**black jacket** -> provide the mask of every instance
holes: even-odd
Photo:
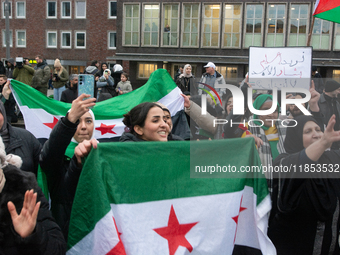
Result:
[[[0,254],[13,255],[31,254],[34,255],[38,254],[55,255],[66,254],[66,243],[60,229],[52,217],[49,208],[49,204],[36,182],[34,175],[30,173],[24,173],[19,169],[11,165],[9,165],[3,169],[6,178],[6,182],[3,190],[0,194],[0,204],[1,208],[0,219]],[[20,213],[22,208],[25,192],[33,188],[37,193],[37,202],[41,201],[40,209],[38,213],[36,227],[32,234],[24,239],[15,232],[7,206],[8,201],[12,201],[16,207],[17,211]]]
[[[119,140],[119,142],[142,142],[146,140],[144,140],[139,138],[131,133],[128,133],[124,132],[121,136]]]
[[[73,137],[76,131],[78,123],[72,123],[66,118],[61,118],[53,129],[48,140],[45,143],[41,152],[40,159],[40,165],[46,176],[51,199],[51,208],[52,214],[56,220],[56,221],[62,230],[65,238],[67,241],[69,223],[74,195],[82,168],[77,166],[75,157],[71,158],[65,156],[65,152]]]
[[[13,127],[9,124],[7,124],[7,127],[10,137],[9,145],[5,148],[6,154],[14,154],[19,156],[22,158],[23,162],[21,169],[22,170],[27,172],[31,172],[37,175],[38,166],[39,162],[39,155],[42,147],[40,143],[30,132],[26,130],[21,128]]]
[[[60,101],[68,103],[72,103],[72,101],[76,99],[78,97],[77,88],[78,87],[68,87],[67,89],[62,92]]]

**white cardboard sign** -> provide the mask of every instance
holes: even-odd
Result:
[[[253,89],[265,89],[270,90],[277,87],[280,91],[281,88],[302,88],[309,89],[311,76],[312,54],[312,47],[288,47],[276,48],[254,47],[249,47],[249,81]]]

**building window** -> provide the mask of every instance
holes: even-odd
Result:
[[[313,27],[313,31],[311,39],[311,45],[313,48],[313,50],[330,50],[331,26],[331,22],[317,18],[315,18],[314,26]]]
[[[76,18],[86,18],[86,2],[84,1],[76,1]]]
[[[108,48],[111,49],[116,49],[116,32],[109,32],[108,35]]]
[[[220,29],[220,5],[215,5],[205,4],[203,10],[204,14],[203,19],[202,43],[202,47],[219,47]]]
[[[6,30],[2,30],[3,46],[4,47],[6,47]],[[10,47],[13,47],[13,34],[12,30],[9,31]]]
[[[25,2],[16,2],[16,18],[20,19],[21,18],[25,18],[26,11],[25,10]]]
[[[250,4],[246,6],[246,23],[245,34],[244,47],[247,48],[250,46],[262,46],[263,22],[263,5],[258,5]]]
[[[198,42],[199,20],[199,4],[183,4],[184,9],[183,13],[182,22],[182,46],[185,47],[198,47]]]
[[[309,9],[307,4],[292,4],[290,10],[290,24],[288,42],[288,46],[306,46],[307,40],[308,26],[309,16],[308,18]]]
[[[12,18],[12,2],[9,1],[8,4],[9,18]],[[6,6],[6,2],[4,0],[2,3],[2,8],[3,18],[7,17],[5,15]]]
[[[76,48],[81,48],[85,49],[86,47],[86,33],[84,32],[76,32],[75,40],[75,44]]]
[[[47,48],[57,48],[57,32],[55,31],[48,31],[47,34]]]
[[[157,70],[157,64],[150,64],[142,63],[138,63],[138,78],[144,79],[148,79],[150,77],[151,73]]]
[[[269,4],[267,10],[268,10],[267,17],[267,25],[266,42],[266,46],[269,47],[281,47],[285,45],[285,36],[286,6],[283,4]]]
[[[71,48],[71,32],[67,31],[62,31],[61,34],[61,48]]]
[[[339,23],[335,23],[335,28],[334,43],[334,50],[340,50],[340,25]]]
[[[223,47],[226,48],[240,48],[241,36],[241,21],[242,5],[240,4],[225,4],[224,11],[224,24],[223,43]]]
[[[57,6],[56,2],[52,2],[51,1],[47,2],[47,18],[56,18],[57,16],[57,9],[56,11]]]
[[[158,41],[159,27],[159,5],[143,5],[143,35],[142,39],[143,43],[142,46],[157,46],[159,45]]]
[[[117,18],[117,2],[115,1],[110,1],[109,4],[109,18]]]
[[[24,30],[17,30],[16,33],[16,47],[26,47],[26,31]]]
[[[61,2],[61,18],[71,18],[71,2]]]
[[[139,24],[140,18],[140,9],[139,11],[140,6],[138,5],[125,4],[124,7],[124,14],[123,35],[123,45],[126,46],[139,46],[139,36],[140,30],[139,31],[140,22]]]
[[[179,21],[179,5],[177,4],[165,4],[167,5],[163,5],[163,20],[162,41],[162,46],[178,46],[178,41]]]

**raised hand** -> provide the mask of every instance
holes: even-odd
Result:
[[[90,97],[90,95],[82,94],[72,102],[72,106],[70,112],[69,112],[67,117],[70,122],[76,123],[77,120],[84,114],[89,111],[89,107],[91,107],[95,105],[96,98],[89,98],[85,100],[83,100],[84,98],[89,97]]]
[[[97,147],[97,143],[98,143],[96,139],[93,139],[89,140],[84,140],[83,142],[79,143],[75,149],[74,154],[76,157],[78,166],[81,166],[81,159],[89,154],[92,148],[92,146],[95,150]]]
[[[21,211],[20,215],[18,215],[14,204],[10,201],[9,201],[7,205],[12,219],[14,230],[23,238],[25,238],[32,234],[36,226],[38,212],[40,207],[40,202],[36,203],[37,197],[37,193],[33,193],[33,189],[29,191],[26,191],[22,210]]]
[[[4,86],[2,92],[3,95],[6,100],[8,100],[11,93],[11,90],[9,86],[10,84],[10,80],[7,80],[7,81]]]
[[[309,102],[309,106],[311,111],[314,112],[319,112],[320,110],[318,104],[318,100],[319,102],[320,95],[315,89],[315,85],[313,79],[311,82],[311,86],[309,90],[311,95],[311,98]]]
[[[189,108],[190,106],[190,101],[189,97],[183,94],[180,95],[184,98],[184,106],[185,108]]]

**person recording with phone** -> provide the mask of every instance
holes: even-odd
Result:
[[[98,102],[103,101],[110,98],[114,97],[116,94],[114,87],[114,80],[111,75],[111,71],[109,69],[105,69],[103,74],[104,75],[100,77],[96,84],[98,89],[97,96],[97,100]]]
[[[25,58],[25,62],[23,57],[17,57],[16,60],[16,66],[13,71],[13,78],[18,81],[26,84],[31,86],[32,78],[34,74],[34,68],[28,65],[26,60]]]
[[[68,80],[69,78],[69,74],[67,70],[62,66],[60,61],[58,58],[55,60],[54,67],[55,68],[53,73],[52,82],[54,89],[54,99],[60,101],[62,93],[66,88],[65,89],[65,84]]]

